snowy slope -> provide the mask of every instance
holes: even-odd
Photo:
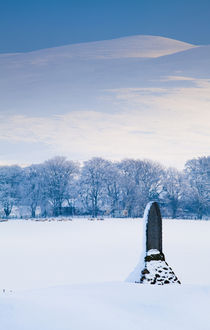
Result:
[[[100,284],[79,285],[64,287],[58,287],[22,293],[15,295],[5,295],[0,298],[0,319],[2,329],[7,330],[99,330],[155,330],[209,330],[210,322],[209,310],[210,296],[210,287],[203,286],[163,287],[151,287],[132,284],[120,283],[102,283]]]
[[[174,285],[157,287],[123,282],[135,266],[141,253],[142,221],[138,219],[120,219],[100,221],[74,220],[69,222],[48,222],[40,223],[28,221],[9,221],[5,223],[0,223],[0,258],[1,262],[0,283],[0,322],[2,329],[11,330],[65,330],[69,329],[106,330],[135,330],[139,329],[174,330],[208,330],[210,325],[209,307],[210,299],[210,272],[209,249],[210,222],[206,221],[163,221],[164,245],[164,252],[168,262],[182,282],[182,286]]]

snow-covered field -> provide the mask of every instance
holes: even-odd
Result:
[[[167,261],[181,281],[182,285],[168,285],[160,287],[128,283],[124,281],[138,262],[141,251],[141,239],[142,219],[105,219],[105,221],[87,221],[87,219],[76,219],[68,222],[57,222],[10,221],[0,224],[0,329],[5,330],[97,330],[117,330],[183,329],[210,330],[209,306],[210,302],[210,260],[209,256],[210,242],[210,221],[181,221],[163,220],[163,239],[164,251]]]

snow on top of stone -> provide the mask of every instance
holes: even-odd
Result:
[[[141,234],[142,237],[141,242],[141,252],[138,264],[136,266],[132,272],[129,275],[126,280],[126,282],[138,282],[140,278],[141,271],[144,267],[145,263],[146,249],[146,229],[148,220],[149,212],[151,207],[154,202],[152,201],[151,201],[147,203],[147,204],[144,211],[142,231]],[[160,251],[152,249],[154,250],[149,250],[152,251]]]
[[[147,256],[158,254],[160,254],[160,251],[156,249],[151,249],[147,252]]]

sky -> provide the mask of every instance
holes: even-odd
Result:
[[[210,1],[182,1],[140,1],[99,1],[30,0],[24,1],[0,0],[0,98],[0,164],[12,164],[16,163],[24,165],[41,162],[57,155],[62,155],[70,159],[84,161],[94,156],[98,156],[113,160],[128,158],[153,159],[167,166],[172,166],[182,169],[187,159],[209,154],[210,146],[209,124],[210,120],[210,56]]]
[[[76,0],[0,0],[0,53],[17,52],[22,52],[74,43],[85,42],[108,39],[140,34],[145,34],[163,36],[195,44],[210,44],[209,22],[210,20],[210,0],[175,0],[173,1],[165,0]]]

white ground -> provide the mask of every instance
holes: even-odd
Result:
[[[137,263],[141,252],[141,232],[142,224],[140,219],[112,219],[94,222],[76,219],[71,222],[52,222],[10,221],[0,224],[0,329],[5,330],[101,330],[131,330],[138,329],[145,330],[156,329],[167,330],[171,329],[210,330],[209,308],[210,304],[210,260],[209,256],[210,242],[210,221],[163,221],[164,238],[164,251],[167,261],[183,284],[158,287],[145,285],[126,283],[125,280]]]

